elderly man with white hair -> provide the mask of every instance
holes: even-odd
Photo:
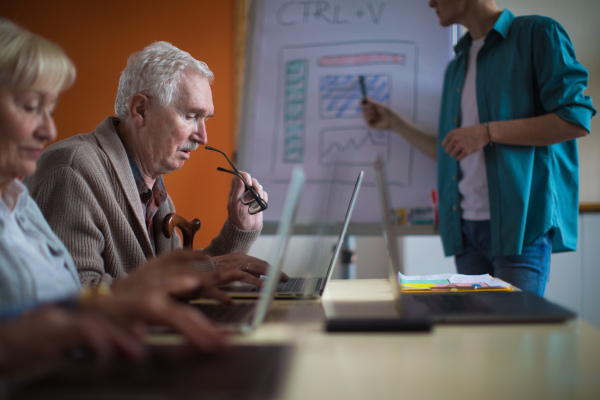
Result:
[[[51,227],[67,247],[75,262],[82,284],[92,286],[102,283],[110,284],[113,280],[129,273],[149,258],[182,247],[178,235],[167,238],[162,232],[163,218],[176,210],[166,190],[161,176],[181,168],[196,148],[207,143],[206,121],[214,114],[211,87],[213,74],[206,64],[166,42],[156,42],[131,55],[121,76],[115,105],[116,117],[108,117],[92,132],[68,138],[48,147],[41,156],[36,173],[24,180]],[[233,177],[228,204],[228,217],[219,235],[202,251],[209,256],[201,268],[210,269],[217,268],[242,269],[245,282],[260,285],[259,276],[266,272],[267,263],[246,254],[260,233],[262,226],[262,212],[252,213],[248,202],[237,201],[250,186],[265,202],[268,197],[257,180],[245,172]]]

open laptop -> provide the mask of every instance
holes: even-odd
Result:
[[[532,293],[524,291],[503,291],[415,293],[403,292],[399,279],[400,265],[397,239],[389,211],[391,210],[385,170],[382,160],[378,158],[374,165],[375,174],[381,213],[382,225],[388,258],[390,286],[393,294],[393,306],[383,304],[353,305],[354,311],[349,311],[349,307],[326,309],[327,319],[326,327],[328,331],[392,330],[422,330],[426,328],[428,319],[436,323],[513,323],[562,322],[575,317],[575,313]],[[394,317],[386,319],[386,313]],[[369,319],[364,317],[370,313]]]
[[[385,167],[379,157],[374,165],[384,235],[389,258],[390,283],[399,307],[403,313],[411,312],[415,314],[423,313],[431,317],[436,323],[479,323],[518,322],[559,322],[576,317],[575,313],[530,292],[517,290],[511,291],[454,292],[432,293],[403,293],[399,278],[400,266],[396,238],[389,213],[390,205]]]
[[[302,168],[298,166],[293,170],[277,232],[277,237],[273,249],[271,259],[263,286],[259,293],[258,301],[246,302],[235,302],[230,305],[224,305],[214,302],[197,301],[191,304],[197,307],[209,318],[223,328],[231,332],[246,333],[254,331],[263,321],[269,309],[281,272],[284,257],[290,238],[303,188],[306,180],[306,176]]]
[[[364,175],[364,171],[360,171],[357,177],[350,199],[334,251],[327,270],[321,273],[317,276],[305,277],[291,277],[288,282],[278,284],[275,293],[275,299],[311,299],[321,297],[329,280],[330,280],[341,251],[341,246],[346,234],[347,230],[361,186]],[[262,292],[261,288],[249,285],[242,285],[238,286],[231,286],[224,288],[232,297],[243,298],[252,298],[257,296]]]

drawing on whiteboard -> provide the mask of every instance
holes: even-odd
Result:
[[[310,177],[322,178],[332,164],[359,169],[370,165],[379,154],[394,171],[395,185],[407,187],[411,181],[413,149],[392,138],[392,133],[372,130],[365,123],[361,114],[361,90],[358,76],[363,76],[366,89],[369,97],[409,116],[415,113],[416,85],[417,47],[413,42],[393,41],[362,41],[307,45],[283,46],[279,52],[279,85],[277,92],[281,100],[281,109],[275,116],[273,143],[275,156],[271,161],[271,169],[275,175],[287,176],[291,167],[296,164],[302,164]]]
[[[306,60],[294,60],[286,63],[285,69],[284,124],[284,150],[283,161],[286,163],[302,163],[304,152],[305,117],[307,93],[307,75],[308,69]]]
[[[281,212],[293,168],[300,163],[308,177],[297,221],[301,225],[311,226],[321,219],[322,206],[330,192],[341,199],[350,195],[359,170],[365,170],[364,181],[352,222],[379,228],[380,216],[373,204],[378,200],[371,163],[379,154],[386,161],[393,208],[413,208],[429,205],[431,191],[436,185],[437,163],[409,144],[399,134],[371,129],[364,121],[361,114],[362,91],[359,77],[363,77],[364,92],[370,98],[383,103],[428,132],[437,133],[444,69],[453,54],[454,39],[459,36],[457,30],[441,27],[437,17],[423,0],[381,1],[366,0],[322,1],[253,0],[249,16],[242,110],[237,138],[239,165],[257,177],[269,192],[269,210],[264,217],[268,223],[276,221]]]
[[[321,78],[319,84],[319,90],[320,112],[321,118],[361,118],[361,105],[360,101],[362,96],[359,81],[359,75],[328,75]],[[365,83],[367,91],[372,99],[382,103],[387,103],[389,96],[389,84],[390,78],[386,75],[369,75],[365,77]]]
[[[373,164],[373,158],[381,155],[388,159],[387,149],[389,149],[389,133],[387,132],[369,130],[368,129],[335,129],[325,130],[320,133],[320,148],[319,161],[320,165],[327,166],[334,164],[358,166],[359,165],[367,167]]]

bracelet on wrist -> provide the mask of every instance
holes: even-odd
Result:
[[[79,305],[82,306],[89,304],[92,299],[96,296],[108,296],[112,294],[112,290],[111,290],[110,286],[104,283],[100,283],[97,287],[91,288],[86,286],[82,287],[82,288],[79,294]]]
[[[492,144],[493,143],[491,137],[490,131],[489,122],[485,122],[484,124],[486,128],[487,133],[489,141],[489,144]]]

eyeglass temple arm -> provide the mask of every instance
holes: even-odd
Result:
[[[207,145],[206,147],[205,145],[205,149],[215,151],[221,153],[226,159],[229,163],[233,169],[237,174],[240,174],[239,170],[237,169],[235,165],[228,157],[224,152],[220,150]]]
[[[217,167],[217,170],[220,171],[229,173],[234,175],[240,178],[244,184],[246,188],[246,189],[250,189],[251,186],[247,183],[241,174],[241,173],[229,170],[221,167]]]

